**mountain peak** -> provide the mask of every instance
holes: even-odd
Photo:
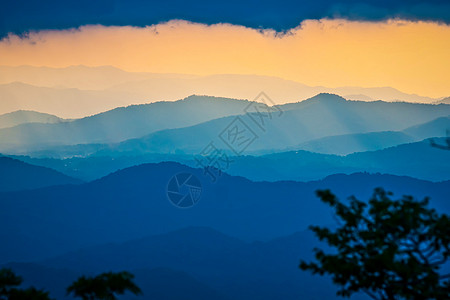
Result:
[[[347,101],[346,99],[338,95],[330,93],[320,93],[306,100],[307,101],[318,101],[325,102],[323,101],[330,102],[343,102]]]
[[[192,100],[207,100],[224,99],[230,99],[228,98],[219,97],[207,95],[195,94],[193,94],[188,96],[181,100],[187,101]]]
[[[249,102],[248,100],[242,99],[230,98],[213,96],[207,95],[203,95],[193,94],[185,98],[180,100],[180,101],[199,102],[216,102],[235,103],[242,103]]]

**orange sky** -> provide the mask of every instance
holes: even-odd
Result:
[[[450,96],[450,54],[450,26],[429,22],[390,21],[384,22],[357,22],[341,20],[308,20],[285,35],[276,35],[272,30],[260,31],[240,26],[221,24],[209,26],[181,21],[174,21],[145,28],[125,27],[86,26],[71,30],[35,32],[23,39],[13,35],[0,41],[0,65],[25,65],[59,67],[82,64],[89,66],[110,65],[129,71],[196,74],[201,75],[230,73],[235,74],[251,74],[275,76],[300,82],[310,85],[319,85],[331,87],[344,86],[359,86],[366,87],[391,86],[404,92],[433,97]]]

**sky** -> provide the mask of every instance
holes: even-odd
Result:
[[[405,92],[436,98],[450,96],[450,89],[448,71],[450,67],[450,1],[444,1],[332,1],[169,1],[116,0],[84,1],[6,1],[0,2],[0,65],[14,66],[23,65],[58,67],[77,65],[96,66],[109,65],[128,71],[205,75],[218,74],[250,74],[275,76],[314,86],[352,86],[373,87],[390,86]]]
[[[20,34],[30,30],[49,29],[62,29],[73,28],[89,24],[146,26],[156,24],[174,19],[181,19],[204,24],[229,23],[254,28],[271,28],[279,31],[286,30],[296,27],[303,21],[308,19],[341,18],[352,20],[371,21],[377,21],[395,18],[417,21],[418,20],[450,23],[450,2],[446,0],[429,0],[425,1],[413,0],[342,0],[338,1],[328,0],[301,1],[297,0],[229,0],[225,1],[195,0],[149,1],[141,0],[43,0],[39,1],[13,0],[2,0],[0,12],[0,36],[4,36],[9,32]]]

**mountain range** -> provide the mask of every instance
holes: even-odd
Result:
[[[450,121],[450,106],[445,99],[432,99],[402,93],[392,88],[336,88],[312,87],[278,78],[248,75],[229,75],[200,76],[173,74],[132,73],[109,67],[90,68],[81,66],[58,69],[22,66],[18,67],[0,67],[0,99],[8,110],[25,109],[0,115],[0,242],[0,267],[11,268],[25,279],[24,284],[46,289],[57,299],[72,299],[64,289],[80,275],[94,275],[102,272],[127,270],[136,275],[136,282],[145,293],[139,297],[125,295],[122,299],[335,299],[336,288],[329,278],[314,276],[298,269],[299,260],[313,258],[313,247],[328,248],[317,240],[308,227],[312,225],[335,227],[336,221],[332,210],[315,196],[318,190],[329,189],[344,201],[351,196],[367,201],[378,186],[392,192],[394,200],[409,194],[417,199],[430,198],[430,206],[440,213],[449,214],[448,195],[450,188],[450,151],[446,151]],[[272,99],[262,92],[254,101],[240,99],[253,99],[263,85]],[[199,160],[208,161],[207,168],[199,164]],[[353,299],[368,299],[364,295],[358,294]],[[189,184],[179,186],[186,178]],[[200,96],[204,94],[223,97]]]
[[[30,110],[43,112],[60,116],[64,118],[79,118],[96,114],[119,107],[146,103],[146,99],[142,97],[134,97],[128,92],[111,91],[85,90],[76,88],[54,87],[44,87],[36,86],[19,82],[11,82],[13,83],[0,84],[0,100],[2,104],[2,112],[12,112],[18,110]]]
[[[21,110],[1,115],[0,116],[0,129],[12,127],[23,124],[30,123],[57,123],[65,121],[65,120],[53,115],[31,111],[26,111]]]
[[[172,153],[176,151],[183,153],[197,153],[214,140],[236,119],[236,115],[242,115],[241,120],[249,127],[256,139],[246,150],[250,151],[265,151],[275,149],[285,149],[313,140],[331,136],[386,131],[398,131],[450,115],[450,105],[441,105],[401,103],[348,101],[341,97],[330,94],[320,94],[305,101],[278,106],[279,111],[266,114],[263,127],[256,123],[260,118],[261,113],[251,111],[245,112],[246,107],[255,108],[258,102],[201,96],[193,96],[174,102],[162,102],[116,109],[86,118],[55,124],[24,124],[0,130],[0,152],[12,154],[24,154],[59,146],[85,144],[104,144],[98,149],[135,155],[145,153]],[[222,141],[217,140],[221,149],[227,148]],[[92,151],[92,145],[88,145],[89,155]],[[448,122],[443,118],[442,123]]]
[[[89,117],[55,124],[45,124],[41,123],[29,124],[23,124],[10,128],[0,130],[0,151],[27,151],[31,149],[38,149],[58,145],[73,145],[85,143],[112,143],[142,136],[151,132],[172,128],[184,127],[230,115],[240,114],[249,103],[248,101],[208,97],[192,96],[176,102],[160,102],[149,104],[123,107]]]
[[[363,173],[349,175],[337,174],[318,181],[304,182],[285,181],[275,182],[253,182],[242,177],[230,176],[224,173],[214,182],[200,169],[195,169],[173,162],[156,164],[146,164],[121,170],[93,182],[76,185],[61,185],[26,191],[0,192],[0,240],[9,247],[0,247],[0,267],[8,267],[25,278],[25,284],[48,290],[59,299],[73,299],[65,294],[64,289],[80,275],[92,275],[109,270],[116,271],[127,270],[136,275],[136,283],[143,288],[144,295],[139,298],[127,296],[123,299],[183,299],[187,293],[200,299],[320,299],[334,299],[336,290],[328,278],[321,278],[299,270],[298,266],[300,259],[311,260],[313,247],[324,247],[306,227],[311,224],[335,226],[332,211],[314,195],[317,189],[330,189],[343,199],[351,195],[366,201],[375,187],[382,186],[396,197],[410,194],[419,199],[429,195],[431,205],[441,213],[449,213],[448,196],[450,181],[437,183],[399,176]],[[194,174],[201,182],[201,200],[190,209],[180,209],[171,204],[167,196],[168,183],[171,177],[181,173]],[[354,299],[368,299],[363,295],[356,295]]]
[[[317,180],[336,173],[350,174],[356,172],[365,172],[384,173],[402,176],[409,176],[425,180],[438,181],[449,180],[450,152],[432,147],[431,140],[427,139],[419,142],[407,143],[372,151],[365,151],[344,155],[323,154],[304,150],[281,151],[267,154],[235,156],[228,156],[229,164],[222,163],[222,170],[234,175],[247,177],[252,180],[261,181],[297,180],[302,181]],[[102,156],[74,157],[63,159],[45,157],[46,153],[42,151],[40,159],[27,156],[11,156],[14,158],[32,164],[51,168],[69,176],[86,181],[94,180],[121,169],[145,163],[155,163],[167,161],[173,161],[194,167],[199,167],[196,156],[184,154],[163,154],[121,155],[117,153],[113,156]],[[336,148],[332,151],[349,148],[340,143],[332,144],[338,137],[330,139],[328,146]],[[67,155],[72,155],[77,153],[78,148],[72,146],[70,151],[60,151]],[[434,142],[445,145],[445,138],[434,138]],[[384,138],[381,143],[374,146],[388,146]],[[92,152],[98,151],[97,145],[92,145]],[[319,152],[323,149],[329,149],[316,147],[315,150]],[[369,137],[378,135],[375,133],[366,135]],[[354,148],[351,142],[346,145]],[[394,139],[393,144],[399,141]],[[84,148],[79,153],[88,149]],[[357,149],[361,149],[359,143]],[[370,139],[371,146],[374,144]],[[51,156],[54,152],[47,154]]]
[[[265,76],[230,74],[203,76],[180,74],[164,74],[129,72],[109,66],[89,67],[80,65],[63,68],[57,68],[22,66],[13,67],[7,66],[0,66],[0,99],[3,104],[0,114],[20,110],[33,110],[53,114],[66,118],[79,118],[99,113],[116,107],[147,103],[164,100],[171,101],[181,99],[193,94],[202,95],[213,95],[221,97],[253,100],[260,93],[262,88],[277,104],[300,101],[311,97],[319,93],[334,93],[351,100],[372,101],[376,100],[432,103],[442,100],[405,93],[389,87],[347,87],[331,88],[318,86],[314,87],[293,81],[275,77]]]
[[[404,143],[423,140],[424,138],[445,136],[445,130],[450,124],[450,106],[434,107],[418,107],[414,104],[395,103],[359,102],[346,101],[338,96],[323,94],[300,103],[296,106],[290,105],[279,106],[285,110],[282,116],[266,121],[264,131],[257,127],[247,115],[242,118],[258,137],[245,151],[250,154],[272,151],[299,149],[322,153],[336,154],[340,155],[363,151],[376,150]],[[196,125],[190,127],[159,131],[137,139],[131,139],[117,144],[102,147],[97,155],[114,154],[125,155],[133,155],[147,153],[178,153],[195,154],[200,153],[212,140],[219,149],[230,149],[218,136],[235,120],[234,115]],[[353,141],[353,145],[349,144],[349,140]]]
[[[0,130],[1,141],[0,146],[18,154],[11,157],[33,164],[51,168],[70,176],[87,181],[100,178],[119,169],[150,162],[176,161],[194,167],[198,166],[196,159],[210,143],[228,155],[233,163],[224,171],[254,180],[298,180],[303,181],[320,179],[335,173],[350,173],[368,171],[410,176],[426,180],[440,181],[449,179],[447,162],[450,152],[431,147],[430,137],[445,145],[446,128],[450,128],[450,106],[400,103],[347,101],[337,95],[322,94],[300,103],[280,106],[282,114],[272,113],[261,130],[255,123],[256,113],[242,114],[247,106],[258,105],[254,102],[199,96],[194,96],[175,102],[164,102],[118,109],[88,118],[52,124],[30,123]],[[257,135],[255,141],[238,157],[219,135],[238,117]],[[152,129],[157,131],[148,135],[115,143],[98,143],[58,146],[52,144],[73,143],[99,139],[118,140],[134,135],[140,135]],[[182,124],[194,123],[198,116],[213,119],[196,125],[179,128],[158,130],[162,128]],[[214,119],[218,115],[235,114],[241,114]],[[187,107],[191,107],[192,114],[186,114]],[[427,122],[414,125],[422,120]],[[8,137],[13,138],[7,145]]]
[[[97,274],[106,268],[113,271],[130,270],[136,277],[136,282],[143,290],[142,297],[126,297],[123,299],[185,299],[187,295],[196,299],[273,299],[281,297],[285,299],[334,299],[336,290],[326,278],[314,278],[311,274],[300,271],[297,267],[300,259],[311,259],[312,255],[311,249],[318,244],[310,232],[301,232],[264,242],[246,242],[226,235],[206,227],[190,227],[164,234],[147,236],[122,243],[109,243],[85,248],[48,259],[29,263],[11,263],[4,265],[13,269],[27,279],[24,284],[50,289],[51,295],[60,299],[73,299],[65,294],[63,287],[67,286],[81,274]],[[361,295],[356,295],[354,299],[366,299]]]
[[[44,167],[32,165],[18,160],[0,156],[0,192],[25,190],[29,190],[39,188],[58,185],[77,184],[83,183],[81,180],[75,179],[51,169]]]
[[[398,195],[407,194],[420,198],[430,196],[434,206],[444,212],[449,209],[447,202],[450,181],[435,183],[411,178],[390,175],[359,173],[348,175],[333,175],[319,181],[305,182],[284,181],[274,182],[253,182],[241,177],[228,176],[225,172],[214,180],[201,169],[195,169],[173,162],[146,164],[121,170],[95,181],[79,185],[62,185],[34,190],[0,193],[0,236],[9,246],[0,250],[1,262],[33,260],[52,256],[84,246],[110,242],[120,242],[153,234],[162,233],[190,226],[206,226],[244,240],[266,240],[294,233],[316,223],[325,224],[333,223],[330,210],[314,196],[317,189],[330,189],[342,198],[352,195],[368,200],[374,188],[382,186]],[[178,173],[194,174],[200,181],[202,186],[201,199],[198,204],[187,210],[174,207],[167,198],[167,186],[170,179]]]

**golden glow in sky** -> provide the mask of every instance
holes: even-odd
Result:
[[[376,87],[391,86],[404,92],[433,97],[450,96],[450,26],[431,22],[414,22],[395,20],[384,22],[365,22],[338,20],[308,20],[286,34],[278,34],[269,30],[262,31],[228,24],[219,24],[210,26],[182,21],[174,21],[144,28],[125,26],[86,26],[71,30],[56,30],[35,32],[24,38],[12,35],[0,41],[0,65],[18,66],[23,65],[62,67],[81,64],[89,66],[110,65],[129,71],[140,71],[162,73],[179,73],[203,75],[218,74],[251,74],[276,76],[314,86],[318,85],[331,87],[346,86]]]

